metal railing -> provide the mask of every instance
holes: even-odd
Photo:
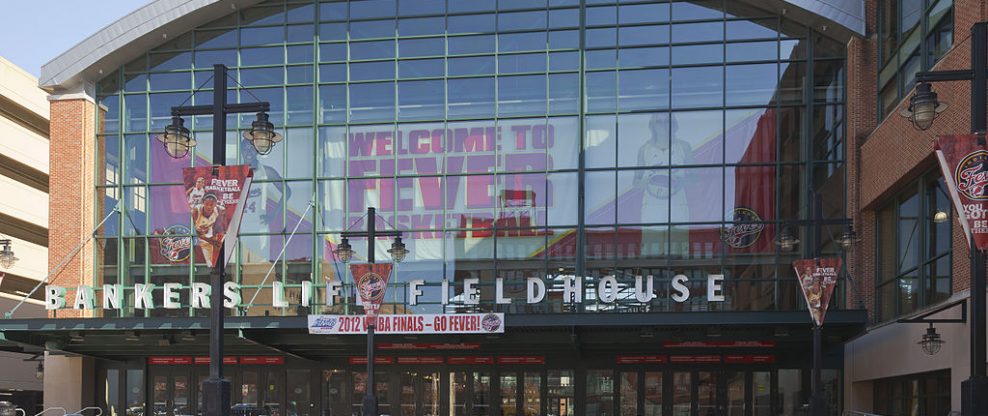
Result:
[[[843,412],[842,416],[884,416],[882,415],[859,411],[852,411],[848,410]]]

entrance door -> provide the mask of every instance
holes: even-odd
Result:
[[[449,375],[449,390],[450,416],[492,416],[492,376],[490,372],[482,371],[452,371]]]
[[[151,410],[155,415],[164,416],[189,416],[194,415],[191,397],[191,373],[188,367],[162,367],[153,369],[150,380],[151,404]]]
[[[439,416],[440,406],[440,373],[429,371],[417,371],[413,370],[401,372],[399,399],[400,416]]]
[[[272,371],[266,368],[245,367],[240,374],[239,385],[235,385],[233,395],[233,412],[244,414],[258,414],[270,416],[284,416],[284,408],[283,398],[284,392],[284,373],[280,371]]]

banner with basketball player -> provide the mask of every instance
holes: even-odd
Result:
[[[220,247],[225,247],[223,261],[228,263],[235,245],[242,214],[253,176],[252,169],[246,165],[234,166],[208,166],[183,169],[183,175],[186,198],[191,211],[193,227],[202,256],[210,267],[216,266],[220,253]]]
[[[796,271],[802,292],[806,301],[810,315],[817,326],[823,325],[828,306],[833,294],[842,265],[842,260],[838,258],[818,258],[816,259],[801,259],[793,262],[793,266]]]
[[[977,249],[984,250],[988,247],[988,194],[985,189],[988,185],[988,148],[983,144],[978,144],[978,135],[954,135],[952,136],[939,136],[934,143],[934,149],[955,208],[962,219],[961,225],[969,240],[972,236]]]
[[[392,267],[392,263],[380,263],[378,264],[351,264],[350,268],[358,290],[361,303],[364,307],[365,313],[369,321],[366,325],[376,325],[377,318],[380,306],[384,299]]]

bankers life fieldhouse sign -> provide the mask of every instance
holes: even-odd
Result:
[[[160,288],[154,284],[136,284],[132,287],[115,284],[101,285],[98,296],[96,287],[84,285],[76,287],[73,296],[69,296],[66,288],[54,285],[46,286],[45,305],[48,310],[68,309],[87,310],[97,309],[112,310],[123,309],[125,305],[137,309],[178,309],[190,306],[195,309],[209,309],[210,287],[208,283],[195,282],[188,286],[178,283],[164,283]],[[438,287],[432,286],[427,288],[423,278],[407,282],[407,298],[410,306],[417,305],[423,296],[439,300],[441,304],[477,305],[481,302],[480,283],[479,278],[466,278],[458,282],[462,290],[453,299],[449,296],[452,283],[443,279]],[[647,303],[656,298],[654,276],[637,276],[633,286],[618,281],[614,275],[599,278],[595,285],[596,298],[605,303],[632,301]],[[299,303],[289,303],[284,284],[276,281],[270,287],[273,307],[310,306],[320,304],[328,306],[337,305],[342,292],[342,285],[338,280],[317,286],[310,281],[301,281]],[[561,291],[563,303],[582,303],[584,299],[583,280],[572,276],[564,276],[559,279],[559,287],[553,291]],[[525,302],[529,304],[541,303],[546,299],[548,291],[545,279],[532,277],[525,281]],[[680,304],[691,299],[690,278],[681,274],[671,278],[669,294],[672,300]],[[706,279],[706,301],[711,302],[724,302],[723,275],[711,274]],[[234,282],[225,282],[223,307],[231,309],[244,306],[240,285]],[[498,304],[511,304],[523,300],[505,296],[505,280],[497,277],[491,300]],[[160,291],[161,304],[156,304],[154,293]],[[182,305],[183,291],[189,305]],[[322,293],[322,299],[316,299]]]

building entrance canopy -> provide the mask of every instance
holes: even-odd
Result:
[[[809,318],[804,311],[787,312],[701,312],[650,314],[559,314],[545,315],[517,314],[505,316],[504,334],[417,335],[411,340],[401,335],[380,335],[380,343],[476,343],[481,351],[508,353],[537,349],[543,351],[580,349],[586,351],[636,352],[655,351],[663,342],[722,341],[770,341],[779,346],[808,344],[811,336]],[[171,318],[126,318],[104,319],[76,318],[46,319],[17,319],[0,321],[0,349],[35,353],[47,350],[53,353],[99,357],[115,360],[121,357],[154,354],[205,355],[208,337],[208,318],[175,317]],[[363,355],[364,337],[346,337],[309,334],[307,317],[227,317],[226,322],[226,354],[261,354],[270,353],[317,359],[321,357]],[[838,310],[829,312],[824,332],[825,343],[837,345],[859,334],[867,322],[866,311]]]

